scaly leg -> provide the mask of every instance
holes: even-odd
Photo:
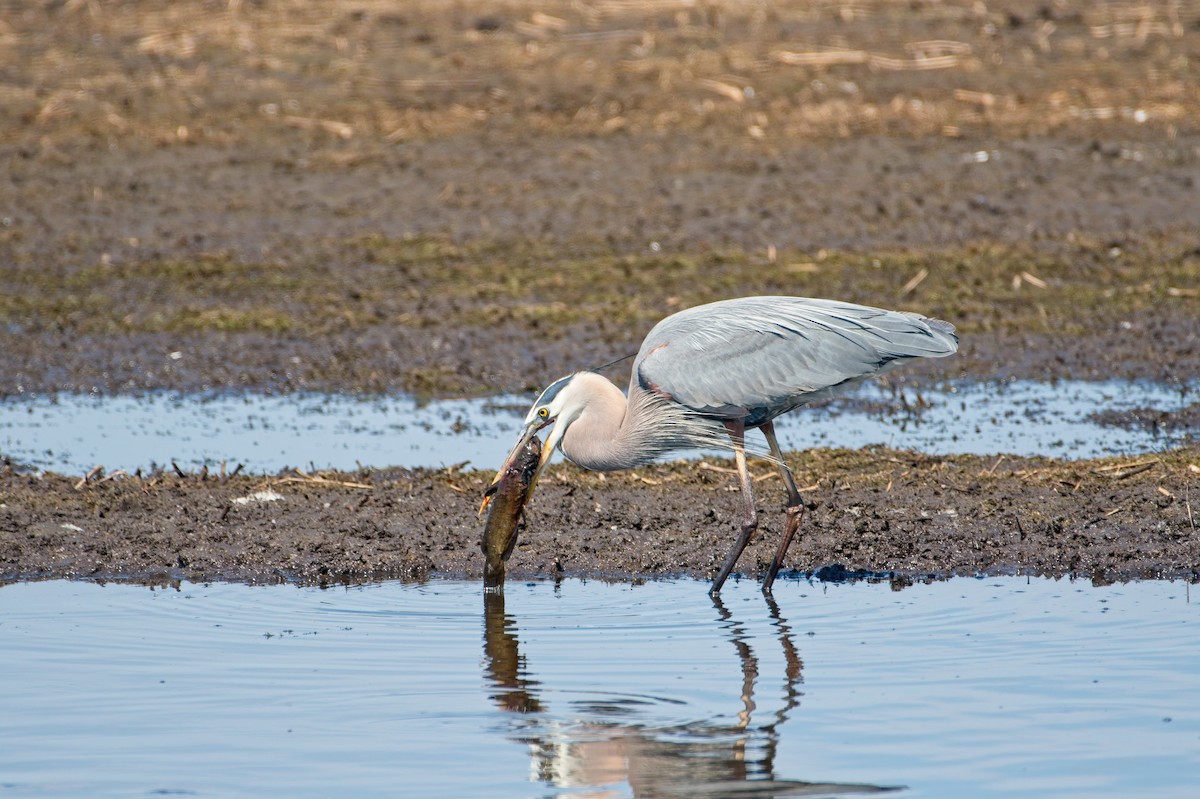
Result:
[[[742,553],[748,544],[757,527],[757,513],[752,493],[752,486],[747,466],[744,445],[744,424],[740,422],[726,422],[726,428],[733,442],[735,462],[737,469],[743,501],[743,521],[741,530],[709,592],[711,596],[718,594]]]
[[[779,470],[788,492],[788,502],[785,532],[768,569],[761,590],[768,595],[771,591],[773,583],[781,567],[788,548],[803,519],[804,506],[790,469],[785,462],[774,431],[773,423],[769,422],[761,427],[768,444],[771,455],[776,459]]]

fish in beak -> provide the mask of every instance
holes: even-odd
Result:
[[[533,491],[538,472],[544,462],[541,442],[534,433],[520,437],[519,445],[510,456],[485,495],[484,506],[491,505],[491,510],[481,537],[480,546],[485,556],[484,569],[484,587],[490,590],[502,590],[506,572],[506,562],[515,547],[518,535],[525,523],[524,508]]]
[[[554,422],[554,419],[543,420],[539,419],[527,424],[487,489],[479,509],[479,517],[483,514],[497,492],[505,475],[519,466],[531,441],[537,440],[537,433]],[[541,446],[537,465],[529,484],[526,500],[532,495],[538,477],[552,455],[557,439],[552,431],[545,444]]]

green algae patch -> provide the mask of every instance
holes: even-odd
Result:
[[[677,254],[613,255],[605,249],[534,242],[455,244],[445,240],[368,237],[338,244],[338,260],[312,256],[288,263],[244,263],[222,255],[92,266],[61,274],[41,269],[17,270],[3,278],[9,289],[0,300],[0,318],[93,330],[162,328],[164,308],[190,304],[198,307],[257,308],[276,319],[257,326],[310,333],[383,324],[420,326],[516,324],[533,327],[592,323],[647,325],[673,310],[733,296],[771,294],[833,297],[866,304],[915,309],[953,321],[966,333],[1004,325],[1026,329],[1067,324],[1084,331],[1092,318],[1129,313],[1170,302],[1185,310],[1197,299],[1193,285],[1200,259],[1196,250],[1136,246],[1127,250],[1100,243],[1081,244],[1053,253],[1001,245],[872,253],[830,251],[772,254],[734,250]],[[185,325],[220,330],[230,326],[221,313],[200,314]]]
[[[25,333],[114,338],[144,335],[210,338],[209,345],[234,350],[244,334],[281,345],[322,345],[331,353],[304,365],[309,383],[370,392],[394,384],[421,397],[533,389],[555,373],[591,367],[632,352],[653,324],[670,313],[705,302],[753,294],[815,296],[918,312],[955,323],[963,342],[963,356],[923,367],[941,375],[1082,374],[1060,359],[1076,351],[1104,350],[1090,365],[1096,376],[1137,376],[1145,363],[1186,363],[1190,344],[1184,321],[1200,312],[1194,276],[1200,272],[1197,250],[1146,242],[1130,246],[1082,240],[1050,246],[979,245],[925,250],[791,252],[700,249],[696,252],[615,254],[597,242],[498,241],[368,235],[320,244],[292,261],[246,262],[221,253],[48,269],[17,267],[0,276],[0,323]],[[463,341],[489,344],[472,361]],[[1131,334],[1147,326],[1157,332],[1155,340]],[[371,361],[385,351],[389,365]],[[1157,349],[1153,358],[1137,347]]]

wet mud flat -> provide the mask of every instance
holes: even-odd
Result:
[[[6,580],[53,578],[338,583],[390,578],[423,579],[433,576],[481,576],[479,502],[491,475],[484,472],[383,470],[313,475],[291,472],[269,477],[166,473],[90,478],[26,474],[7,468],[0,475],[0,577]],[[1193,497],[1200,465],[1200,449],[1194,447],[1151,456],[1066,463],[1034,458],[961,456],[939,457],[886,449],[816,450],[792,461],[810,507],[786,566],[801,572],[873,572],[907,580],[938,576],[1010,573],[1087,578],[1097,582],[1161,578],[1200,579],[1200,495]],[[603,478],[565,465],[550,468],[529,508],[528,524],[509,563],[509,578],[713,576],[734,535],[740,509],[730,462],[668,464]],[[738,569],[750,578],[766,567],[782,530],[783,492],[771,469],[755,467],[761,526]]]
[[[534,2],[331,6],[284,0],[213,11],[173,4],[105,7],[75,3],[29,7],[6,18],[6,124],[0,139],[0,394],[166,390],[333,391],[477,396],[533,390],[561,374],[625,355],[664,314],[703,302],[747,294],[822,296],[918,311],[954,322],[963,338],[961,357],[932,367],[936,376],[1187,380],[1199,373],[1200,167],[1200,81],[1192,55],[1200,42],[1200,10],[1167,2],[1123,6],[1080,3],[894,4],[599,3],[546,6]]]
[[[629,352],[659,317],[701,302],[748,294],[801,294],[918,311],[954,322],[963,338],[960,357],[906,372],[906,379],[1149,379],[1176,386],[1200,375],[1200,128],[1200,10],[1174,3],[801,4],[683,3],[438,3],[331,5],[285,0],[212,9],[171,4],[30,4],[4,18],[0,173],[0,394],[318,391],[439,397],[518,394]],[[161,474],[89,480],[6,469],[0,475],[0,571],[7,579],[50,576],[328,581],[475,573],[482,474],[384,470],[306,478]],[[1109,579],[1195,574],[1199,558],[1191,496],[1200,492],[1195,449],[1107,461],[941,458],[883,451],[796,454],[795,466],[813,504],[791,565],[920,574],[1019,571]],[[512,575],[710,575],[734,534],[737,496],[726,473],[671,465],[606,479],[577,473],[541,485]],[[753,574],[774,545],[782,509],[767,477],[759,491],[763,526],[742,567]]]

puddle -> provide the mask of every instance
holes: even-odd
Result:
[[[358,466],[442,467],[465,462],[491,469],[503,459],[528,405],[528,398],[441,401],[420,405],[409,399],[361,399],[337,395],[233,396],[200,397],[153,394],[141,397],[68,395],[0,400],[0,452],[18,462],[65,473],[83,473],[96,465],[129,471],[174,462],[187,469],[242,464],[250,471],[273,473],[288,467],[352,470]],[[1164,432],[1137,425],[1130,429],[1102,423],[1093,414],[1141,410],[1176,412],[1196,402],[1196,390],[1150,383],[1062,381],[1055,383],[957,384],[901,397],[873,383],[862,387],[847,399],[786,415],[777,426],[782,444],[789,449],[878,444],[939,454],[959,453],[1037,455],[1068,458],[1137,453],[1177,446],[1195,439],[1200,431],[1183,427]]]
[[[1103,587],[1028,578],[957,579],[896,590],[884,583],[786,583],[769,605],[751,581],[731,584],[715,606],[696,581],[656,582],[635,586],[578,581],[510,584],[506,596],[484,597],[476,582],[385,583],[349,589],[184,584],[179,590],[62,581],[0,587],[0,797],[190,795],[487,797],[715,797],[854,796],[892,788],[903,797],[1193,797],[1200,766],[1200,611],[1183,583],[1149,582]]]

